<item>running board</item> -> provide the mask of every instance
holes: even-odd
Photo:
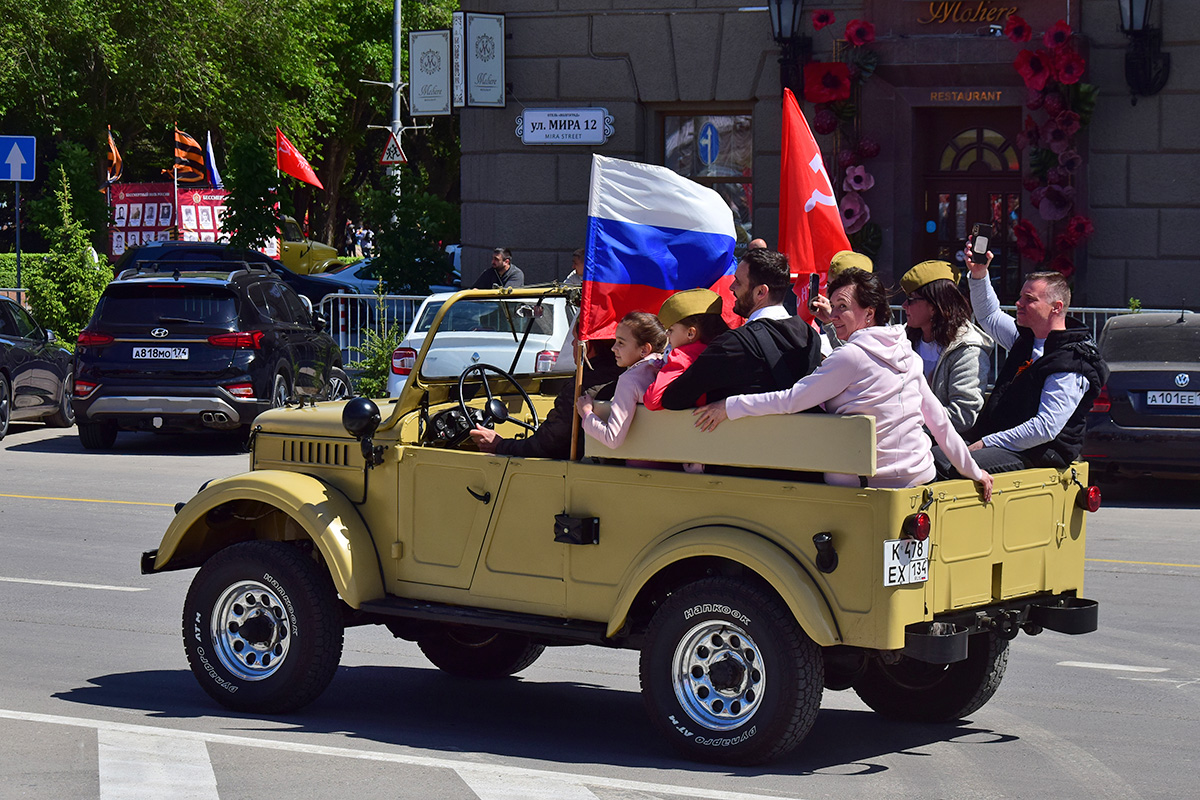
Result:
[[[398,618],[438,623],[467,625],[514,632],[565,643],[617,646],[616,642],[605,635],[607,626],[603,623],[574,620],[504,611],[473,608],[432,602],[390,597],[385,599],[362,602],[361,614],[387,618]]]

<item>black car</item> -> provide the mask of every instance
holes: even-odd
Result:
[[[1187,312],[1144,312],[1113,317],[1105,325],[1098,344],[1112,374],[1087,417],[1083,454],[1095,472],[1130,475],[1153,474],[1200,474],[1200,315]]]
[[[105,290],[85,330],[79,336],[75,362],[74,405],[81,442],[87,450],[111,447],[119,430],[185,431],[207,429],[248,431],[258,413],[284,404],[295,395],[335,399],[349,396],[349,381],[342,367],[340,351],[319,315],[273,272],[255,264],[194,262],[192,271],[179,271],[171,261],[158,261],[123,271]]]
[[[0,297],[0,439],[4,438],[12,421],[43,421],[51,427],[69,427],[75,422],[71,402],[72,365],[70,352],[56,344],[54,332],[43,328],[23,307],[6,297]]]
[[[311,276],[298,274],[286,268],[283,264],[259,251],[237,248],[222,243],[181,241],[159,241],[128,248],[114,264],[114,275],[118,276],[130,269],[136,269],[139,265],[170,261],[174,267],[187,272],[193,264],[209,267],[215,262],[228,262],[232,264],[250,264],[265,268],[276,274],[298,294],[307,297],[315,307],[325,295],[339,292],[354,293],[358,290],[356,284],[333,277],[316,280]]]

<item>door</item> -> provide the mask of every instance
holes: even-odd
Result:
[[[1020,158],[1014,142],[1020,121],[1020,110],[1016,108],[985,108],[981,109],[929,109],[919,113],[918,129],[926,133],[917,160],[923,167],[921,199],[923,234],[915,239],[918,249],[913,255],[913,263],[932,258],[945,260],[963,266],[961,250],[975,223],[991,224],[994,230],[990,246],[995,256],[991,272],[993,285],[1002,302],[1012,302],[1019,291],[1022,279],[1013,228],[1021,216],[1021,185]]]

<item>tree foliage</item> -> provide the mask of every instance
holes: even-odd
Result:
[[[230,193],[226,201],[226,212],[223,226],[226,231],[231,231],[230,244],[239,248],[258,249],[276,234],[281,221],[275,210],[277,176],[270,155],[271,151],[261,137],[243,136],[236,141],[229,153],[226,186]]]
[[[400,174],[401,195],[396,195],[396,179],[390,176],[383,180],[381,188],[369,193],[366,211],[368,223],[380,232],[376,235],[377,256],[375,263],[380,265],[379,271],[390,293],[428,293],[430,284],[447,284],[451,266],[443,247],[457,239],[460,222],[459,207],[420,189],[420,180],[409,171]]]
[[[60,168],[60,181],[57,195],[61,223],[55,227],[50,252],[38,267],[29,270],[27,300],[34,314],[43,324],[55,330],[66,343],[73,343],[87,323],[111,275],[107,265],[97,260],[88,240],[88,231],[73,217],[70,184],[64,169]]]

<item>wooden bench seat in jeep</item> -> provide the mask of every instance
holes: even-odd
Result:
[[[743,418],[724,422],[714,431],[706,433],[694,427],[693,411],[650,411],[639,405],[625,440],[620,447],[611,450],[587,436],[582,436],[585,456],[684,463],[691,462],[715,465],[841,473],[870,477],[876,473],[875,421],[873,417],[862,415],[841,416],[810,413]],[[595,409],[598,416],[607,417],[607,403],[597,403]]]

